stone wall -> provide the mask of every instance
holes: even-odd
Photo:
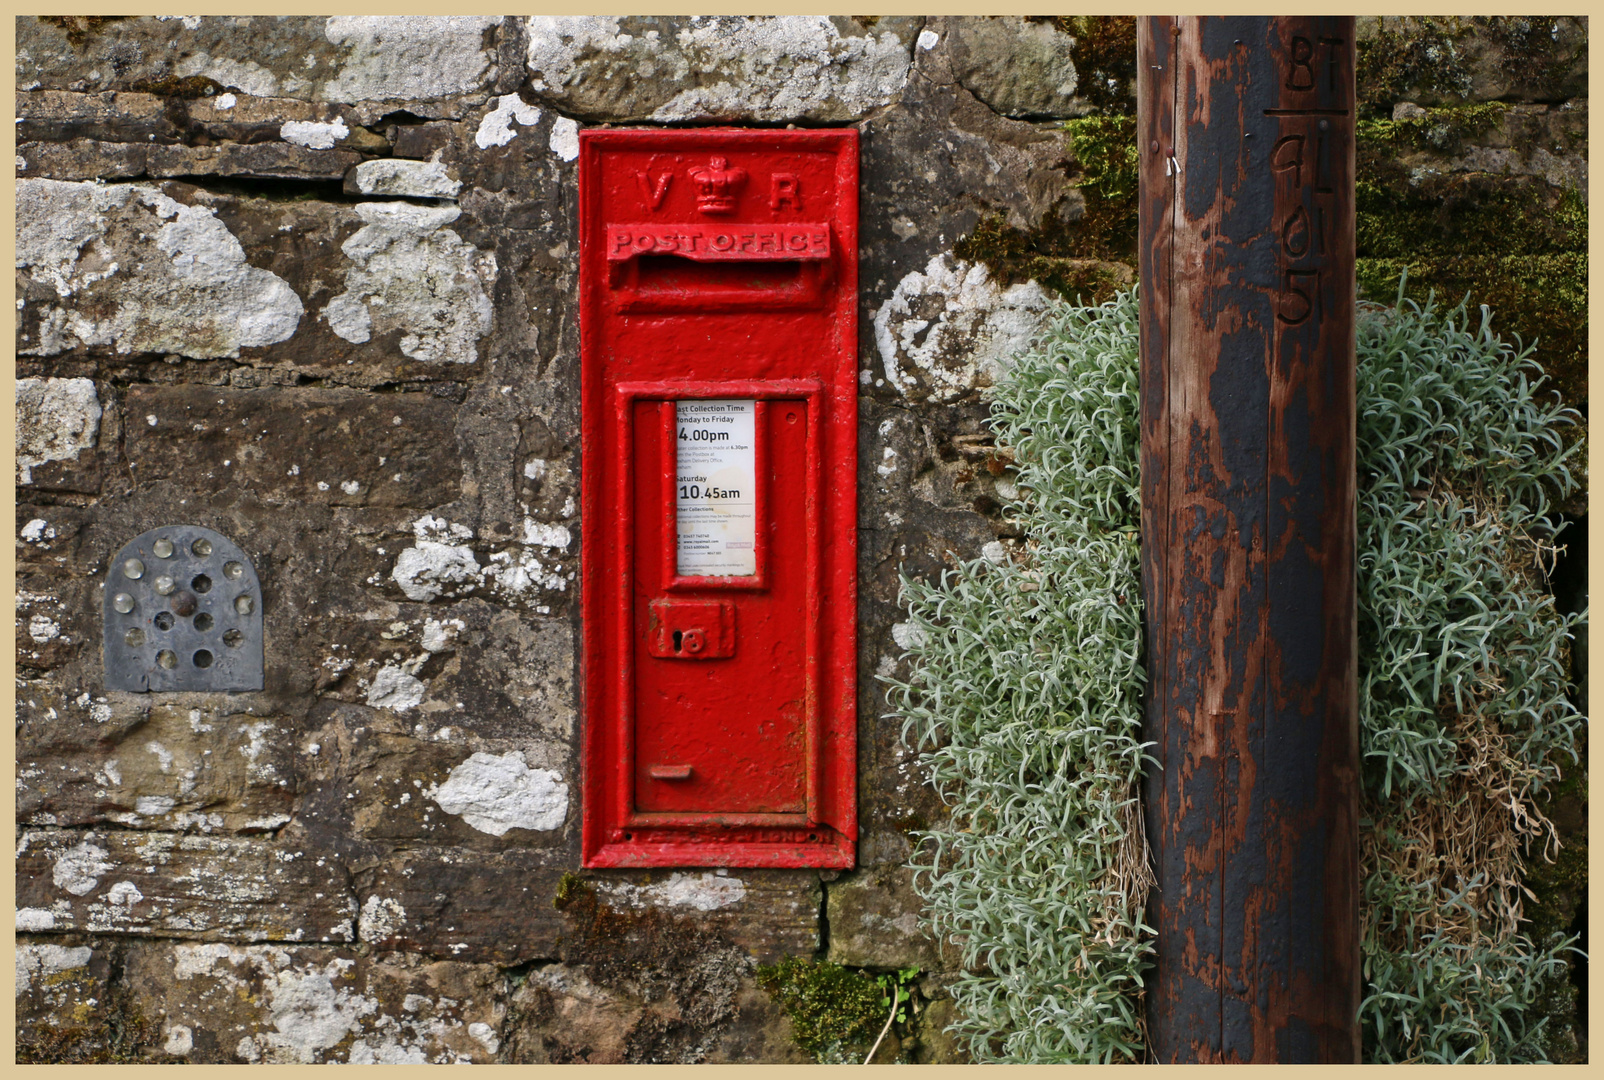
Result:
[[[1133,216],[1118,172],[1135,68],[1130,20],[993,18],[207,17],[18,19],[18,1016],[23,1053],[40,1060],[556,1062],[810,1060],[757,967],[812,956],[879,976],[917,967],[914,1005],[875,1060],[952,1061],[943,955],[922,932],[904,864],[913,832],[942,812],[913,770],[875,678],[899,663],[897,570],[926,575],[1014,542],[998,511],[1011,489],[991,446],[980,396],[1055,293],[1096,297],[1132,280]],[[703,124],[852,125],[861,130],[859,868],[845,873],[763,869],[580,872],[576,578],[579,543],[575,157],[583,125]],[[178,522],[209,526],[242,545],[262,579],[266,678],[262,692],[138,694],[106,691],[100,666],[101,580],[120,545],[147,529]],[[1584,185],[1585,82],[1494,126],[1549,135],[1454,158],[1476,168]],[[843,1005],[834,1010],[845,1054],[877,1033]],[[1562,19],[1564,57],[1585,72],[1585,22]]]

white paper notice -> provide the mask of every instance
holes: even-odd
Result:
[[[747,576],[756,574],[756,510],[755,401],[749,400],[677,401],[676,406],[676,479],[677,573],[686,576]]]

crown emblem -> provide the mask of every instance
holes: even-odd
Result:
[[[732,212],[735,208],[737,195],[749,177],[745,169],[730,167],[726,158],[715,155],[707,166],[691,170],[690,175],[696,185],[697,209],[703,214],[720,214]]]

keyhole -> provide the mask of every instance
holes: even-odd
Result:
[[[673,633],[673,647],[676,652],[682,651],[683,635],[682,631],[676,630]]]

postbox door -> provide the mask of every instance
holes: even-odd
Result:
[[[711,402],[702,408],[735,410],[757,443],[720,458],[720,430],[679,422],[682,410],[699,402],[637,402],[634,407],[634,673],[634,809],[637,814],[806,815],[809,705],[815,616],[808,611],[810,545],[807,402],[793,399]],[[701,519],[732,520],[731,536],[707,542]],[[740,450],[750,451],[748,473]]]
[[[590,130],[582,132],[579,174],[583,494],[580,585],[584,644],[583,858],[586,866],[852,866],[856,836],[856,745],[857,133],[852,130]]]

